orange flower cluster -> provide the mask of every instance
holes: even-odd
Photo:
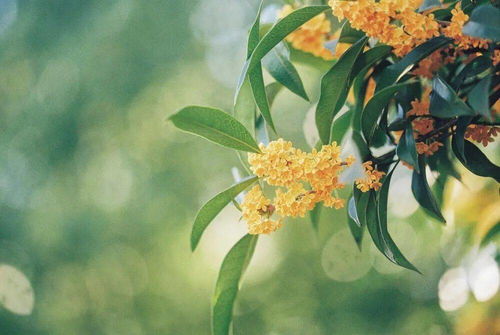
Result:
[[[429,55],[429,56],[425,58],[418,63],[418,67],[411,72],[415,75],[430,79],[433,78],[434,74],[439,70],[444,63],[443,55],[442,55],[440,50],[437,50]]]
[[[261,153],[249,153],[248,158],[251,170],[270,185],[280,187],[276,189],[274,202],[265,198],[259,186],[255,186],[246,196],[242,204],[243,218],[248,224],[250,234],[267,234],[281,227],[281,218],[277,220],[269,219],[275,212],[282,217],[304,217],[306,213],[314,208],[317,203],[321,202],[328,207],[340,208],[344,206],[344,200],[332,196],[332,192],[345,186],[339,180],[339,174],[347,166],[351,165],[354,161],[353,156],[342,160],[340,156],[341,148],[334,142],[330,145],[325,145],[319,150],[314,149],[309,154],[293,147],[291,142],[280,139],[270,143],[266,146],[260,145]]]
[[[334,59],[334,55],[330,50],[325,47],[325,43],[330,39],[329,35],[331,30],[331,24],[323,12],[304,24],[299,28],[287,36],[286,39],[294,48],[314,55],[315,56],[320,57],[326,60],[330,60]],[[280,13],[280,17],[283,17],[291,13],[295,9],[290,5],[285,5]]]
[[[375,190],[379,190],[382,185],[380,180],[385,174],[385,172],[377,171],[373,166],[373,161],[367,161],[363,163],[363,167],[365,171],[365,178],[360,178],[355,181],[357,188],[361,190],[362,192],[366,192],[372,189]]]
[[[451,12],[452,14],[451,22],[448,26],[443,29],[443,34],[448,37],[453,38],[459,49],[465,50],[473,48],[479,48],[488,49],[488,40],[477,38],[471,37],[463,34],[462,31],[464,24],[468,21],[469,17],[461,9],[460,1]]]
[[[353,28],[364,31],[368,36],[376,38],[381,42],[394,47],[394,53],[398,56],[404,56],[416,46],[435,36],[439,36],[439,26],[432,14],[425,15],[414,11],[419,7],[421,0],[382,0],[378,2],[371,0],[348,1],[330,0],[329,4],[332,8],[333,14],[341,20],[345,18],[350,22]],[[401,26],[394,24],[395,21],[401,22]]]
[[[427,144],[423,142],[417,142],[416,145],[416,149],[419,155],[420,154],[425,154],[426,156],[430,156],[437,152],[442,145],[443,147],[443,143],[436,141]]]
[[[489,143],[494,142],[494,138],[500,133],[500,127],[483,125],[469,125],[466,130],[465,134],[465,138],[481,143],[486,147]]]

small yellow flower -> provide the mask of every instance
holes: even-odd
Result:
[[[263,194],[260,186],[256,185],[246,194],[244,200],[241,205],[242,213],[242,218],[247,222],[249,234],[268,234],[277,230],[282,226],[281,220],[271,220],[270,217],[274,212],[274,207],[271,203],[271,200],[267,199]]]
[[[304,217],[307,212],[313,209],[315,205],[313,193],[311,191],[307,191],[301,183],[294,183],[289,187],[287,192],[284,192],[280,189],[276,190],[275,206],[278,213],[283,216],[298,217]]]
[[[437,152],[442,145],[444,144],[438,141],[434,141],[429,144],[427,144],[423,142],[417,142],[416,145],[416,149],[418,153],[422,155],[423,154],[426,156],[430,156]]]
[[[464,13],[461,9],[460,1],[451,12],[452,14],[451,22],[448,26],[443,29],[443,34],[448,37],[453,38],[459,49],[465,50],[474,48],[488,49],[488,40],[473,37],[465,35],[461,32],[465,23],[469,20],[469,16]]]
[[[489,143],[494,142],[494,138],[500,133],[500,127],[493,126],[479,125],[469,125],[465,133],[465,138],[475,141],[479,143],[482,143],[485,148]]]

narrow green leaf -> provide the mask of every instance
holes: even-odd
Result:
[[[469,20],[464,26],[462,32],[466,35],[479,38],[488,39],[496,42],[500,42],[500,9],[499,9],[489,4],[479,6],[473,10]]]
[[[473,108],[476,113],[481,115],[487,119],[491,119],[491,110],[489,106],[489,100],[491,81],[491,76],[487,76],[480,81],[474,87],[468,94],[468,99],[469,105]]]
[[[339,146],[342,142],[342,140],[347,132],[350,126],[353,113],[351,109],[343,114],[336,118],[332,124],[331,135],[329,143],[337,142]]]
[[[426,174],[424,158],[420,157],[419,161],[420,173],[416,171],[413,172],[412,181],[412,192],[415,198],[420,205],[427,213],[441,222],[446,223],[445,219],[442,215],[439,207],[432,193],[427,181]]]
[[[257,46],[260,40],[260,20],[262,8],[263,0],[260,3],[256,17],[252,26],[249,32],[247,44],[247,59],[249,59],[251,55]]]
[[[187,106],[168,118],[170,119],[178,129],[200,136],[220,145],[238,150],[258,153],[260,150],[255,140],[246,128],[238,121],[233,117],[221,110],[207,107],[195,106]]]
[[[435,37],[418,46],[414,49],[398,62],[384,69],[380,75],[380,79],[377,85],[376,92],[392,85],[397,82],[406,74],[419,62],[433,52],[451,43],[452,39],[446,37],[440,36],[439,37]]]
[[[455,133],[452,138],[452,147],[455,154],[460,161],[466,162],[464,151],[465,132],[473,117],[468,116],[458,117],[457,123],[457,127]]]
[[[420,273],[420,271],[408,261],[399,249],[388,232],[387,223],[387,209],[389,189],[391,179],[396,166],[395,166],[384,179],[381,189],[378,193],[371,191],[371,193],[367,208],[367,226],[370,234],[376,246],[384,255],[388,259],[395,264],[400,266]]]
[[[305,90],[301,79],[296,69],[289,59],[289,53],[285,46],[281,43],[271,50],[269,54],[264,57],[262,63],[264,67],[274,79],[294,93],[306,100],[310,101]]]
[[[315,206],[309,213],[310,218],[313,229],[317,232],[319,231],[319,227],[320,217],[321,213],[322,205],[318,203]]]
[[[271,112],[266,92],[262,70],[262,66],[260,64],[249,72],[248,76],[251,86],[253,93],[254,98],[257,105],[261,114],[264,118],[272,130],[276,133],[275,126],[271,114]]]
[[[253,255],[258,239],[258,235],[249,235],[247,234],[235,244],[223,260],[219,273],[212,302],[212,335],[228,335],[230,332],[230,328],[232,317],[232,312],[234,304],[238,291],[240,281]]]
[[[270,107],[271,106],[272,106],[277,95],[280,92],[283,87],[281,84],[277,82],[274,82],[267,85],[266,86],[266,91]]]
[[[486,233],[486,234],[482,239],[480,243],[481,246],[483,246],[496,239],[500,234],[500,222],[496,224]]]
[[[439,0],[424,0],[418,10],[420,12],[422,12],[435,7],[441,7],[442,5],[441,1]]]
[[[451,82],[451,86],[456,90],[458,90],[466,79],[474,77],[489,69],[493,65],[490,57],[484,56],[480,56],[475,58],[461,69],[459,73],[455,75]]]
[[[356,210],[357,217],[358,221],[361,226],[366,226],[367,223],[366,218],[367,209],[368,203],[370,197],[370,193],[368,192],[363,192],[359,190],[356,186],[357,185],[353,185],[353,193],[354,203]]]
[[[364,74],[366,70],[367,70],[371,67],[376,63],[384,58],[389,55],[392,50],[392,47],[385,45],[380,45],[374,47],[363,53],[359,56],[355,63],[354,68],[352,72],[354,76],[351,76],[351,80],[354,80],[355,76],[361,73]]]
[[[413,130],[411,122],[408,122],[404,134],[401,138],[396,151],[399,158],[409,164],[413,166],[416,171],[419,172],[418,155],[416,148],[415,140],[413,134]]]
[[[241,88],[234,107],[234,116],[238,121],[244,125],[247,130],[253,135],[255,134],[256,107],[252,90],[248,78],[243,84]]]
[[[448,118],[465,115],[475,115],[474,111],[462,101],[455,91],[443,80],[437,76],[433,80],[433,89],[430,100],[430,111],[431,115],[443,118]]]
[[[194,222],[191,234],[191,251],[195,250],[204,232],[207,227],[226,205],[230,203],[234,198],[258,180],[258,177],[249,177],[245,179],[218,194],[206,203],[199,211]]]
[[[362,118],[362,131],[365,138],[369,145],[370,145],[373,139],[377,125],[377,122],[386,106],[388,105],[390,101],[397,92],[407,86],[413,84],[413,82],[408,82],[406,83],[398,84],[387,87],[381,90],[374,95],[368,102],[364,108],[361,116]]]
[[[348,212],[347,219],[349,228],[352,236],[361,251],[361,247],[364,230],[364,226],[360,224],[356,209],[355,201],[354,197],[351,197],[348,203]]]
[[[331,8],[328,6],[307,6],[296,10],[278,21],[261,39],[250,57],[246,63],[243,72],[242,78],[260,63],[263,57],[287,36],[308,21],[319,14]],[[243,83],[241,79],[239,83]]]
[[[487,157],[477,146],[466,140],[464,142],[464,159],[457,155],[457,151],[455,145],[453,147],[454,152],[459,160],[468,170],[477,175],[485,177],[490,177],[494,179],[498,182],[500,182],[500,167],[491,162]]]
[[[326,145],[330,139],[331,124],[336,114],[344,104],[348,92],[352,70],[355,63],[366,43],[366,37],[353,45],[347,50],[323,77],[321,81],[321,92],[315,115],[316,123],[321,141]]]

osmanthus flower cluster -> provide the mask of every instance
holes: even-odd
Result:
[[[266,198],[258,185],[254,186],[246,195],[241,205],[243,219],[247,222],[250,234],[267,234],[275,231],[282,226],[282,218],[287,217],[304,217],[306,213],[314,209],[317,203],[322,202],[327,207],[333,207],[337,209],[344,207],[344,200],[332,195],[334,191],[343,188],[344,184],[340,183],[339,176],[344,167],[349,166],[355,161],[351,155],[344,160],[340,158],[341,149],[335,142],[330,145],[325,145],[319,150],[313,149],[309,154],[293,147],[291,142],[279,139],[266,146],[260,145],[261,153],[250,153],[248,159],[252,171],[257,176],[263,179],[269,185],[278,187],[275,191],[275,197],[273,201]],[[275,212],[279,218],[270,219]]]
[[[208,201],[197,213],[191,235],[191,248],[195,250],[205,230],[225,206],[232,204],[241,211],[241,218],[247,225],[248,233],[235,244],[222,264],[214,295],[212,329],[214,334],[225,335],[230,331],[231,313],[240,278],[254,251],[259,235],[272,233],[287,224],[287,218],[309,218],[315,230],[321,222],[320,208],[330,207],[346,214],[342,223],[347,225],[356,244],[369,237],[382,255],[395,264],[414,271],[419,271],[402,253],[387,230],[389,192],[393,172],[400,164],[408,167],[405,172],[411,175],[411,192],[423,211],[436,221],[447,222],[441,211],[442,190],[453,177],[459,179],[464,170],[496,182],[500,182],[500,167],[487,157],[499,146],[494,140],[500,132],[500,38],[497,24],[500,20],[499,6],[485,1],[358,0],[322,0],[323,5],[309,5],[302,1],[287,0],[273,25],[260,26],[260,9],[248,35],[246,59],[238,82],[232,111],[228,113],[216,108],[193,106],[185,107],[169,118],[176,127],[237,151],[246,175]],[[308,101],[311,106],[303,111],[304,120],[307,109],[313,109],[315,132],[305,134],[307,138],[319,138],[308,150],[299,150],[294,143],[296,139],[282,140],[280,133],[295,122],[276,124],[273,117],[273,101],[284,89]],[[318,81],[319,97],[310,100],[305,86],[296,67],[297,63],[315,70],[310,73],[323,73]],[[345,186],[340,180],[341,172],[354,161],[351,155],[358,156],[363,173]],[[340,144],[348,140],[353,150],[342,159]],[[436,180],[432,188],[427,180],[430,172]]]

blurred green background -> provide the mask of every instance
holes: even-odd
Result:
[[[209,334],[210,297],[222,257],[246,230],[234,208],[226,208],[207,232],[197,253],[189,252],[189,234],[194,215],[203,202],[233,182],[231,167],[239,165],[235,153],[175,130],[165,119],[178,108],[191,104],[210,105],[230,111],[233,91],[244,59],[246,32],[256,12],[257,0],[146,0],[0,0],[0,334]],[[451,207],[446,214],[450,225],[445,229],[418,211],[409,191],[410,173],[402,168],[390,192],[401,201],[393,210],[391,231],[401,248],[423,272],[423,276],[397,268],[376,253],[367,241],[360,254],[346,231],[346,211],[324,211],[319,232],[316,236],[307,219],[294,221],[272,236],[261,238],[235,309],[235,334],[494,334],[490,330],[500,327],[498,289],[498,264],[493,260],[498,247],[472,248],[470,239],[481,205],[462,215]],[[283,91],[276,100],[275,119],[281,135],[307,149],[303,123],[310,105]],[[497,185],[470,177],[463,186],[454,182],[448,196],[498,203]],[[316,97],[320,73],[306,67],[299,67],[309,93]],[[278,0],[264,11],[264,20],[273,21]]]

